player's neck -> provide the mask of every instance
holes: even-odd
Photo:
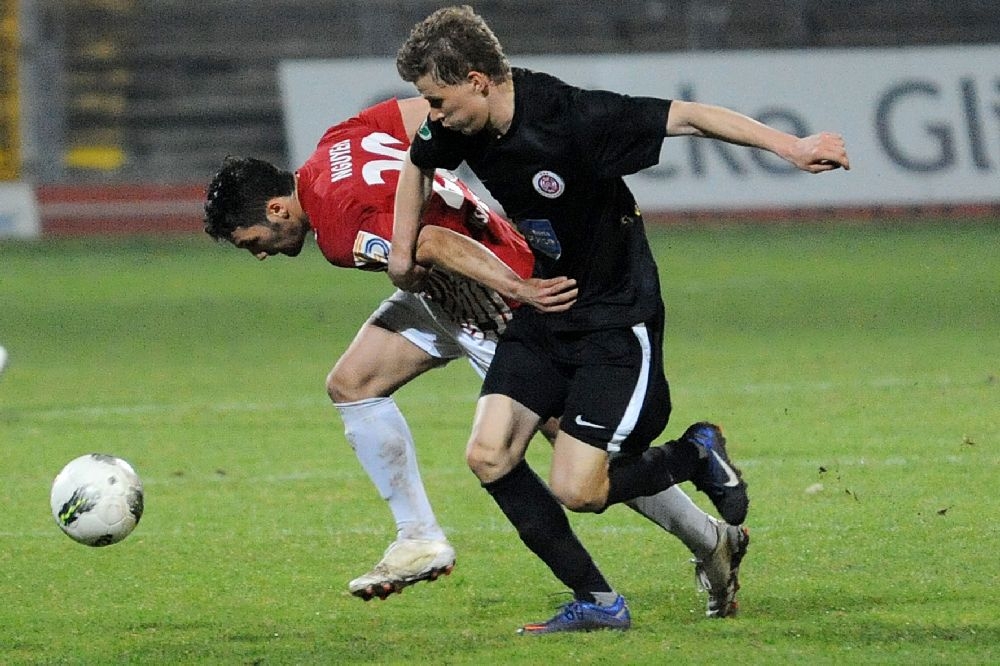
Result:
[[[296,171],[294,174],[294,185],[292,194],[288,199],[288,203],[289,213],[298,219],[304,220],[311,229],[311,224],[309,220],[308,214],[304,209],[299,198],[299,175]]]
[[[495,86],[491,92],[491,105],[489,125],[490,131],[498,138],[502,137],[510,128],[513,120],[515,107],[514,98],[514,84],[511,78]]]

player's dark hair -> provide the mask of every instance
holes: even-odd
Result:
[[[464,82],[470,70],[485,73],[494,83],[500,83],[510,76],[510,65],[497,38],[482,18],[468,5],[445,7],[436,11],[415,26],[397,54],[396,63],[398,72],[404,81],[413,83],[419,78],[429,73],[434,81],[440,84],[451,85]]]
[[[230,240],[232,232],[237,228],[267,223],[266,214],[266,202],[273,197],[292,195],[295,185],[293,174],[261,159],[228,156],[208,186],[204,208],[204,224],[206,233],[217,240]]]

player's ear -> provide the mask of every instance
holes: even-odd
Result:
[[[473,87],[476,92],[480,93],[484,93],[487,91],[490,81],[488,76],[481,72],[473,70],[467,74],[467,80]]]
[[[272,197],[265,204],[267,217],[269,218],[273,216],[282,219],[288,219],[290,216],[289,210],[283,197]]]

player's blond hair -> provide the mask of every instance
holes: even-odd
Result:
[[[464,82],[469,72],[476,71],[485,74],[496,84],[510,78],[510,66],[499,41],[484,20],[468,5],[441,8],[415,26],[398,52],[396,60],[397,69],[403,80],[411,83],[428,73],[439,84],[452,85]]]

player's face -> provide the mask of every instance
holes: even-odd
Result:
[[[489,122],[489,109],[486,98],[483,94],[480,84],[472,80],[457,84],[437,84],[429,74],[421,77],[415,82],[417,89],[430,105],[429,117],[434,121],[440,120],[445,127],[468,135],[479,133]]]
[[[296,256],[300,253],[304,243],[306,229],[290,220],[270,221],[266,224],[259,224],[248,227],[241,227],[234,230],[230,237],[231,242],[238,248],[247,250],[259,260],[263,260],[270,256],[281,254],[289,256]]]

